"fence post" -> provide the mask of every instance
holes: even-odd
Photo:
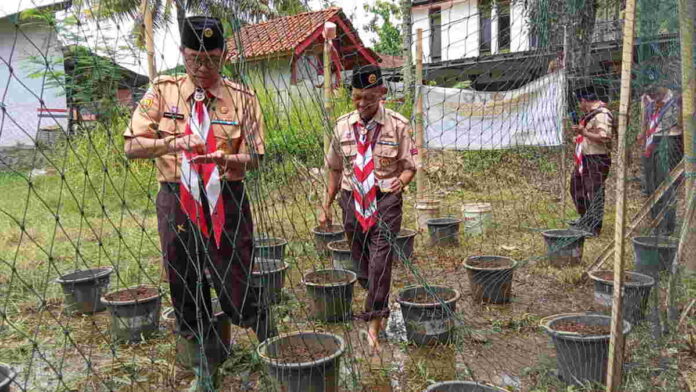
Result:
[[[423,29],[417,29],[416,56],[416,69],[415,92],[417,97],[415,119],[416,146],[419,152],[421,159],[421,166],[416,173],[416,200],[419,201],[423,200],[425,195],[425,174],[423,171],[425,167],[426,156],[424,148],[424,113],[422,92],[420,88],[423,80]]]
[[[624,19],[621,78],[618,136],[618,163],[616,172],[617,178],[615,235],[613,299],[612,310],[611,330],[606,388],[606,392],[615,392],[619,390],[622,379],[623,353],[624,339],[623,332],[622,297],[624,266],[623,262],[624,256],[625,207],[626,197],[625,193],[626,183],[627,133],[631,93],[631,79],[634,45],[634,33],[636,4],[636,0],[627,0]]]
[[[324,132],[323,145],[323,149],[325,156],[328,154],[331,141],[332,119],[332,105],[331,100],[332,88],[331,84],[332,80],[331,69],[331,63],[332,41],[336,36],[336,25],[331,22],[327,22],[324,26],[323,35],[324,39],[323,54],[323,63],[324,81],[323,85],[324,105],[327,127],[326,131]],[[328,171],[325,177],[328,185]]]
[[[696,198],[696,142],[694,138],[696,131],[696,72],[694,68],[694,38],[696,34],[693,17],[696,13],[693,1],[687,0],[679,0],[681,54],[682,70],[682,104],[685,171],[685,189],[687,197],[686,211],[681,238],[680,253],[681,259],[685,261],[685,267],[687,271],[696,272],[696,239],[693,232],[696,225],[694,198]]]

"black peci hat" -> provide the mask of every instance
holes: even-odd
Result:
[[[193,16],[185,18],[181,32],[181,45],[190,49],[198,51],[208,51],[218,49],[225,49],[224,27],[219,19],[206,16]]]
[[[359,67],[353,70],[352,83],[352,88],[362,89],[366,89],[381,86],[383,85],[383,81],[380,67],[375,65],[364,65],[366,66]]]

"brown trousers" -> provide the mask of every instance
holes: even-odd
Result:
[[[221,307],[235,324],[245,326],[253,322],[258,310],[257,300],[258,294],[248,283],[253,260],[253,226],[251,210],[243,182],[229,182],[223,181],[222,198],[225,211],[225,222],[220,248],[216,246],[213,238],[204,238],[180,207],[179,190],[179,183],[162,183],[156,201],[158,226],[164,261],[168,274],[172,300],[176,315],[179,331],[183,334],[206,330],[210,327],[212,315],[210,287],[203,270],[207,268],[211,276],[211,280],[220,300]],[[204,204],[204,210],[208,211],[207,205]],[[208,223],[210,218],[206,212]]]
[[[340,203],[343,211],[343,220],[347,238],[351,245],[352,260],[358,261],[359,269],[358,278],[361,285],[369,291],[365,303],[365,313],[356,317],[367,321],[377,318],[388,317],[389,313],[388,305],[391,281],[392,253],[395,240],[401,228],[403,199],[401,193],[386,193],[378,192],[377,199],[377,206],[378,222],[365,234],[355,216],[354,209],[354,199],[351,191],[342,190]]]
[[[605,184],[611,165],[611,159],[609,155],[585,155],[583,158],[583,173],[579,173],[578,168],[576,167],[571,178],[570,192],[577,211],[580,216],[579,225],[598,234],[600,234],[603,224],[605,193]]]

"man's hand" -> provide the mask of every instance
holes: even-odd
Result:
[[[208,164],[213,163],[218,165],[223,166],[227,163],[227,155],[222,151],[219,150],[212,153],[203,155],[199,155],[192,158],[190,162],[194,164]]]
[[[206,143],[197,135],[194,134],[185,136],[181,137],[178,137],[168,144],[168,148],[170,153],[185,151],[202,154],[206,152]]]
[[[579,135],[583,135],[585,130],[586,129],[582,126],[578,125],[572,125],[572,130],[573,130],[575,134]]]
[[[321,229],[328,230],[328,229],[332,224],[332,211],[330,206],[324,206],[322,205],[320,214],[319,219],[319,226]]]
[[[402,192],[405,187],[405,186],[404,182],[398,177],[394,179],[393,178],[390,190],[391,193],[397,193]]]

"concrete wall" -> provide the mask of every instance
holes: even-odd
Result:
[[[32,64],[30,59],[34,57],[47,57],[53,70],[57,72],[63,72],[62,60],[57,64],[51,60],[62,59],[60,45],[57,41],[55,32],[42,22],[23,22],[18,29],[14,25],[14,16],[0,19],[0,102],[6,109],[4,114],[0,112],[0,147],[23,145],[33,145],[38,129],[43,127],[58,126],[65,128],[67,124],[67,118],[40,118],[38,110],[41,106],[40,100],[44,100],[44,107],[50,109],[66,109],[66,100],[61,88],[52,88],[44,78],[28,78],[29,74],[38,70],[47,70],[45,65]],[[63,117],[66,113],[60,113]]]
[[[431,62],[430,37],[429,7],[440,7],[442,20],[442,61],[454,60],[479,56],[479,23],[478,0],[456,0],[433,3],[425,6],[415,6],[412,11],[414,44],[413,53],[415,54],[416,33],[418,28],[423,28],[423,40],[424,62]],[[511,37],[510,52],[529,50],[528,24],[526,20],[525,10],[523,0],[515,0],[510,6],[510,31]],[[497,13],[494,7],[492,14],[492,41],[491,46],[493,54],[499,53],[498,46],[498,22]]]

